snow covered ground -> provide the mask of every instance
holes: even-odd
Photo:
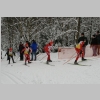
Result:
[[[46,60],[47,57],[43,58],[46,54],[44,53],[38,56],[37,61],[32,61],[32,63],[27,66],[24,65],[24,61],[19,61],[18,55],[15,56],[15,61],[17,62],[13,64],[11,59],[11,64],[8,64],[7,57],[4,56],[5,52],[3,52],[3,57],[6,57],[3,59],[1,59],[1,83],[4,84],[100,84],[100,56],[94,57],[85,57],[89,59],[91,59],[83,62],[81,62],[81,59],[78,60],[80,64],[90,65],[92,66],[83,66],[67,64],[68,63],[64,64],[69,58],[67,59],[58,59],[58,53],[51,53],[51,59],[54,61],[49,64],[53,64],[51,65],[53,66],[45,64]],[[75,58],[70,61],[69,62],[69,63],[73,63],[75,59]]]

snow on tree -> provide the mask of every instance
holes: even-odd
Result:
[[[34,39],[38,43],[40,51],[42,52],[43,47],[48,41],[53,40],[55,44],[56,43],[60,44],[62,46],[66,46],[75,45],[77,42],[77,40],[82,32],[84,32],[86,37],[87,37],[90,42],[91,38],[91,35],[96,33],[97,30],[100,30],[100,18],[98,17],[2,17],[1,20],[1,47],[4,51],[5,50],[9,47],[12,46],[15,51],[17,51],[18,47],[20,41],[24,43],[26,42],[24,41],[30,41],[30,42]]]

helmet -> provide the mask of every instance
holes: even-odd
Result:
[[[51,45],[53,45],[53,41],[52,41],[48,43]]]

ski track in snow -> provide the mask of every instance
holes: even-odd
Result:
[[[6,59],[2,60],[1,65],[2,63],[1,76],[1,80],[2,84],[87,84],[92,83],[90,84],[98,83],[96,84],[100,83],[100,62],[100,57],[92,57],[88,58],[93,60],[88,60],[83,62],[82,63],[80,58],[78,61],[81,64],[91,64],[91,66],[87,66],[71,65],[67,64],[63,65],[68,59],[58,59],[57,54],[58,53],[51,53],[51,57],[53,62],[51,62],[49,63],[56,66],[52,66],[45,64],[47,57],[48,56],[44,57],[46,53],[44,53],[39,56],[38,55],[37,61],[32,61],[32,63],[28,65],[30,66],[30,67],[23,65],[24,63],[24,61],[19,61],[19,58],[16,63],[13,64],[11,60],[11,64],[6,64],[9,62]],[[68,62],[73,63],[75,59],[75,58]],[[40,61],[38,60],[43,59]]]
[[[27,84],[24,82],[20,79],[14,75],[10,73],[6,72],[1,72],[1,74],[5,75],[7,77],[16,84]]]

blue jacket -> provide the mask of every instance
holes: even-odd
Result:
[[[37,43],[35,42],[33,42],[31,46],[32,50],[32,52],[36,52],[37,50]]]

